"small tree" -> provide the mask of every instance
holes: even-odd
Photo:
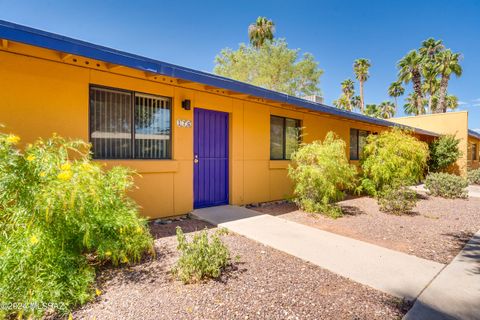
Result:
[[[454,135],[444,135],[439,138],[434,140],[429,146],[430,156],[428,163],[429,171],[437,172],[442,171],[446,169],[457,161],[462,154],[458,147],[460,140],[456,139]]]
[[[0,306],[0,319],[16,315],[20,318],[41,317],[46,310],[67,313],[73,306],[84,303],[94,296],[95,266],[109,261],[115,264],[139,261],[145,250],[153,250],[153,241],[144,219],[138,217],[138,207],[126,194],[133,186],[132,172],[125,167],[117,167],[105,172],[100,165],[91,161],[88,144],[78,141],[68,141],[56,136],[48,140],[39,140],[22,151],[16,147],[19,138],[13,135],[0,134]]]
[[[420,141],[409,133],[397,128],[374,135],[370,135],[367,139],[367,144],[364,148],[361,164],[364,175],[362,182],[363,190],[370,194],[376,195],[387,187],[394,188],[416,183],[423,177],[427,163],[428,155],[428,147],[426,143]]]
[[[342,215],[342,211],[339,207],[332,205],[332,203],[343,199],[345,190],[352,189],[355,185],[356,176],[357,172],[355,166],[349,164],[346,154],[346,150],[345,142],[337,137],[333,132],[329,132],[323,142],[319,141],[315,141],[309,144],[304,144],[292,156],[293,166],[289,166],[289,175],[292,179],[295,185],[294,191],[295,201],[302,209],[308,212],[319,212],[324,213],[332,217],[338,217]]]

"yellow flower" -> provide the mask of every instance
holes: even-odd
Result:
[[[122,260],[122,263],[128,263],[129,261],[129,260],[125,255]]]
[[[136,232],[140,234],[143,232],[143,229],[139,226],[136,227]]]
[[[96,288],[95,292],[97,296],[100,296],[102,293],[102,291],[97,288]]]
[[[30,242],[32,245],[36,245],[39,241],[37,237],[34,235],[33,234],[30,238]]]
[[[91,164],[87,162],[83,162],[80,167],[81,169],[82,170],[86,172],[90,172],[94,171],[94,166]]]
[[[19,137],[15,135],[11,134],[7,136],[6,141],[7,143],[12,144],[16,144],[20,141],[20,137]]]
[[[43,171],[39,173],[40,178],[41,177],[45,177],[46,176],[46,172]]]
[[[30,162],[34,161],[36,158],[35,156],[30,154],[30,155],[27,156],[26,160]]]
[[[70,171],[63,171],[57,175],[58,179],[65,181],[67,181],[71,179],[72,177],[72,172]]]
[[[109,251],[106,251],[105,254],[105,256],[109,257],[113,254]]]
[[[62,164],[60,168],[62,169],[60,170],[67,171],[71,169],[71,164],[68,162],[64,162],[66,163]]]

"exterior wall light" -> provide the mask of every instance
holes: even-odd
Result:
[[[182,108],[186,110],[191,110],[191,101],[188,99],[184,100],[182,102]]]

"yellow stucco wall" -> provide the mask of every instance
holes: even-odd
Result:
[[[450,168],[450,171],[460,174],[465,175],[468,167],[467,157],[468,153],[468,111],[461,111],[459,112],[453,112],[434,114],[389,119],[392,121],[400,124],[407,125],[427,130],[441,134],[454,134],[459,140],[460,138],[459,148],[463,155],[457,160],[456,164]]]
[[[106,166],[125,165],[134,169],[142,176],[136,178],[137,189],[132,192],[132,196],[142,208],[142,213],[149,218],[163,217],[188,213],[193,208],[193,128],[180,128],[175,125],[177,119],[193,120],[193,110],[187,111],[181,108],[181,100],[190,99],[193,107],[229,112],[230,121],[230,204],[244,204],[283,199],[292,193],[292,185],[287,175],[288,161],[270,161],[270,114],[284,116],[302,120],[305,142],[322,139],[328,131],[336,132],[349,146],[349,129],[354,128],[379,132],[386,128],[329,116],[300,109],[294,107],[210,88],[194,83],[185,83],[166,77],[148,74],[140,71],[121,67],[113,68],[102,62],[89,60],[81,57],[60,55],[56,52],[15,43],[0,51],[0,122],[6,126],[5,130],[20,135],[24,143],[30,142],[39,137],[49,137],[55,132],[64,137],[79,138],[88,141],[89,84],[94,84],[165,96],[173,98],[172,118],[173,160],[114,160],[102,161]]]

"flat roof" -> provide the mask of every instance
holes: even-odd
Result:
[[[412,129],[417,133],[432,136],[439,136],[439,134],[425,130],[395,123],[385,120],[371,117],[303,99],[231,79],[212,74],[129,53],[79,40],[13,23],[0,20],[0,38],[56,51],[85,57],[152,73],[186,80],[266,99],[272,100],[310,110],[376,125]]]

